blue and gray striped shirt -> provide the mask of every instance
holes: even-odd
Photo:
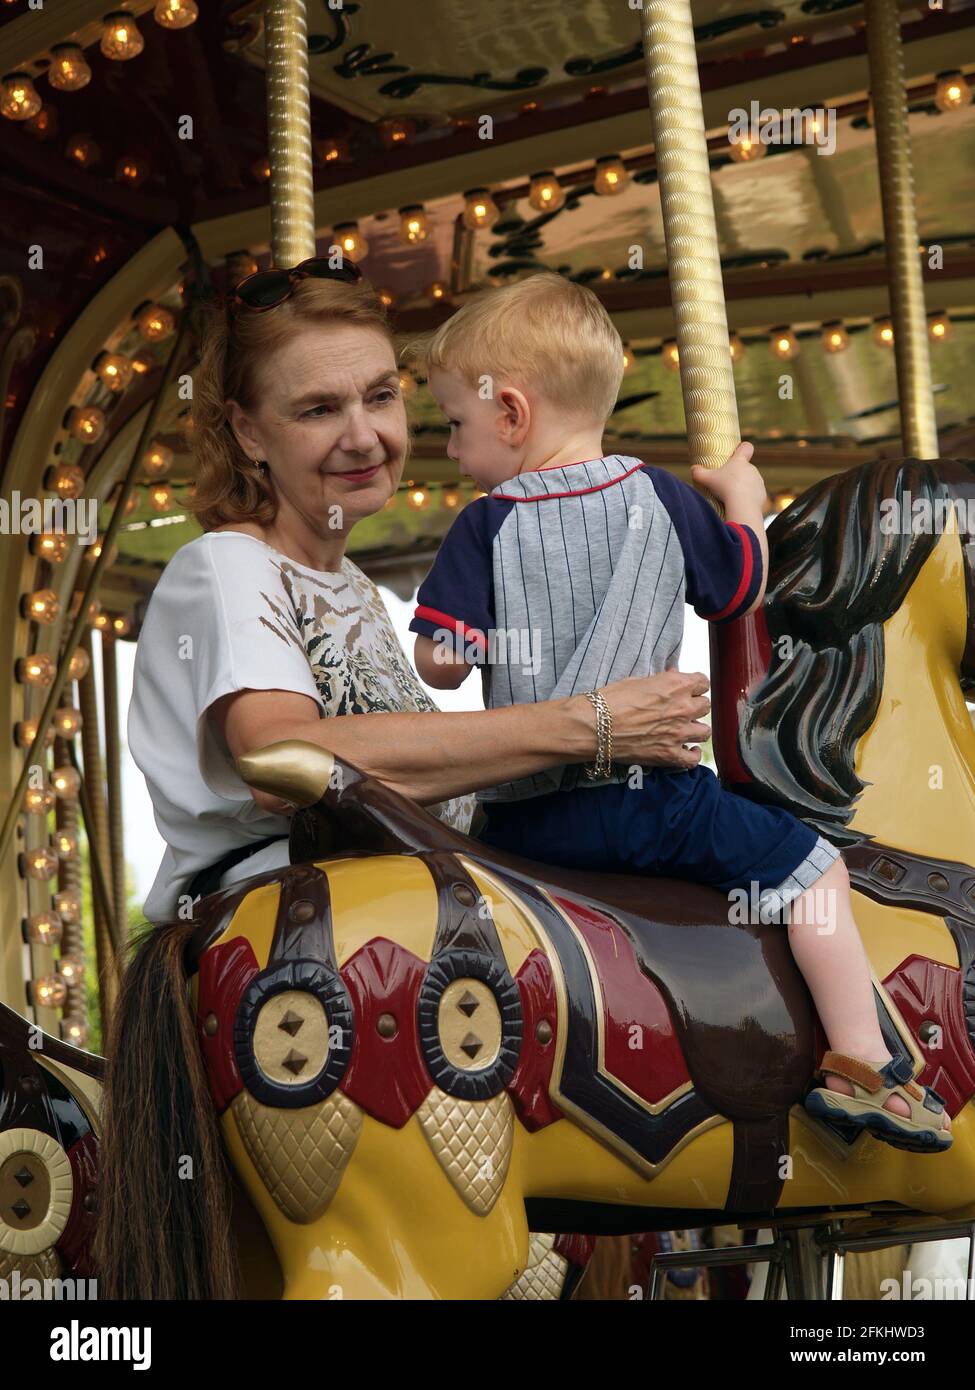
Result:
[[[501,484],[463,509],[442,543],[433,567],[420,588],[411,630],[443,643],[481,665],[486,708],[567,697],[628,677],[655,674],[678,665],[686,601],[709,622],[729,622],[751,607],[762,581],[762,559],[758,538],[750,528],[723,521],[702,495],[667,471],[631,457],[611,456],[558,468],[526,473]],[[596,783],[587,780],[581,766],[571,764],[479,792],[479,800],[514,800]],[[628,771],[621,768],[605,781],[624,780]]]

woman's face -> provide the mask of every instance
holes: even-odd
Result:
[[[294,511],[319,535],[344,533],[361,518],[376,513],[396,490],[403,469],[408,439],[407,421],[393,349],[381,332],[362,326],[338,323],[303,328],[260,369],[258,408],[246,413],[235,403],[229,403],[230,420],[245,450],[254,458],[266,460],[280,506]]]

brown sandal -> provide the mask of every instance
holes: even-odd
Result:
[[[883,1064],[875,1064],[844,1054],[827,1050],[816,1075],[833,1074],[847,1078],[855,1088],[853,1096],[824,1087],[813,1089],[805,1099],[805,1108],[809,1113],[836,1126],[851,1136],[865,1130],[878,1139],[897,1147],[919,1152],[939,1152],[951,1147],[953,1135],[944,1127],[945,1101],[933,1088],[919,1086],[913,1080],[913,1065],[909,1057],[902,1055]],[[909,1118],[884,1108],[886,1100],[896,1093],[911,1108]]]

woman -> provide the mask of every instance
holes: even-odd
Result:
[[[129,749],[146,778],[166,852],[143,910],[152,923],[187,915],[194,895],[287,863],[288,804],[244,785],[234,762],[244,753],[283,739],[302,739],[325,747],[466,831],[477,789],[570,761],[591,762],[597,744],[594,709],[587,697],[474,713],[439,713],[422,688],[398,644],[376,588],[344,554],[353,526],[380,510],[396,491],[410,446],[394,345],[382,303],[353,266],[314,260],[291,272],[263,272],[244,280],[208,326],[194,383],[194,444],[197,460],[196,513],[206,532],[171,559],[150,601],[138,648],[128,730]],[[646,765],[694,767],[709,731],[699,720],[709,709],[705,676],[670,673],[615,683],[602,691],[612,713],[615,761]]]

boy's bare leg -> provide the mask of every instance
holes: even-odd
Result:
[[[880,1031],[869,964],[853,914],[849,878],[844,862],[839,858],[818,881],[792,904],[789,938],[793,956],[810,989],[829,1042],[830,1049],[876,1063],[891,1059],[889,1050]],[[853,1087],[847,1079],[829,1073],[825,1078],[827,1088],[853,1095]],[[885,1108],[909,1118],[910,1111],[904,1099],[895,1095],[887,1099]],[[945,1114],[944,1125],[950,1129],[950,1118]]]

